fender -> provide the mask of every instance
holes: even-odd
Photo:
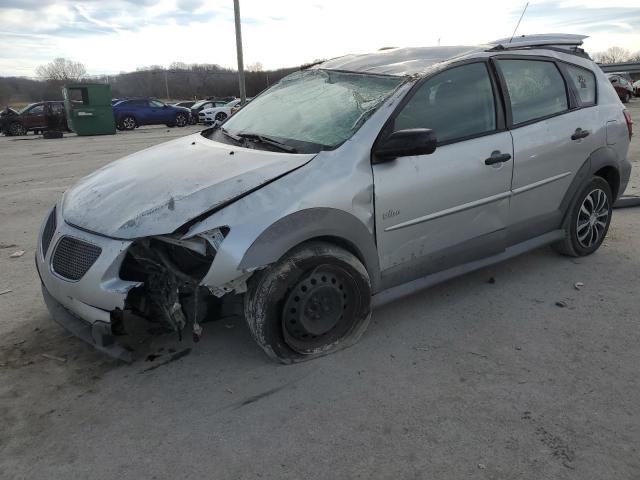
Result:
[[[566,217],[570,203],[578,192],[595,173],[605,167],[613,167],[618,173],[618,184],[614,190],[614,195],[621,193],[619,184],[620,176],[620,162],[617,154],[615,150],[608,146],[603,146],[592,152],[577,172],[572,182],[566,192],[560,205],[559,209],[562,214],[562,221]]]
[[[246,251],[239,265],[239,269],[249,271],[277,261],[288,251],[294,247],[306,241],[324,237],[344,246],[362,261],[370,276],[373,293],[378,290],[380,275],[377,249],[373,235],[362,222],[352,215],[341,210],[330,208],[309,208],[291,214],[278,220],[261,233]]]

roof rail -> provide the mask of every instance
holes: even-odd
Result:
[[[539,34],[537,35],[524,35],[516,37],[502,39],[490,42],[491,50],[520,49],[524,47],[576,47],[582,45],[584,39],[589,36],[570,34]]]

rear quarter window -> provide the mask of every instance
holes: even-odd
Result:
[[[580,102],[582,106],[586,106],[595,105],[596,101],[596,79],[594,73],[587,69],[571,65],[566,65],[565,67],[569,78],[579,97]]]
[[[562,76],[555,63],[549,61],[535,60],[499,60],[497,63],[507,88],[511,106],[512,122],[515,125],[558,114],[568,110],[568,101],[566,87]]]

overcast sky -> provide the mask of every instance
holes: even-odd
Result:
[[[232,0],[0,0],[0,75],[18,75],[33,76],[36,67],[60,56],[83,62],[90,74],[108,74],[134,70],[140,66],[159,65],[168,66],[171,62],[214,63],[235,68],[236,59]],[[261,62],[265,68],[285,67],[344,54],[372,51],[389,46],[424,46],[477,44],[510,36],[526,1],[486,0],[429,1],[425,0],[241,0],[245,64]],[[517,34],[548,33],[576,33],[590,35],[584,47],[591,53],[616,45],[635,51],[640,50],[640,0],[532,0]]]

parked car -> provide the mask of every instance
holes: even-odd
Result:
[[[113,110],[117,128],[120,130],[131,130],[142,125],[165,124],[171,127],[175,126],[179,127],[183,127],[188,124],[190,114],[189,109],[166,104],[154,98],[129,98],[113,104]]]
[[[191,109],[191,108],[195,103],[195,101],[183,101],[181,102],[173,103],[172,105],[174,106],[186,108]]]
[[[8,128],[14,118],[20,114],[16,110],[7,106],[4,110],[0,111],[0,133],[8,134]]]
[[[215,122],[222,122],[230,116],[242,106],[240,99],[234,99],[226,104],[202,110],[199,115],[199,122],[207,125],[211,125]],[[248,103],[252,98],[247,98]]]
[[[634,90],[629,81],[625,78],[621,76],[617,75],[610,75],[609,79],[620,99],[624,103],[628,103],[634,94]]]
[[[561,254],[580,258],[598,250],[608,232],[614,202],[627,186],[631,165],[626,159],[633,125],[605,74],[579,47],[583,35],[549,35],[512,38],[477,47],[397,48],[371,54],[343,56],[290,74],[254,99],[221,125],[141,151],[104,167],[70,188],[48,213],[39,233],[36,260],[46,303],[53,319],[101,350],[126,359],[132,354],[121,345],[131,322],[149,321],[167,330],[201,336],[202,323],[242,300],[249,332],[270,358],[287,363],[313,358],[353,344],[367,328],[373,307],[445,280],[549,244]]]
[[[195,103],[191,108],[191,115],[194,120],[194,123],[201,121],[199,114],[202,110],[216,107],[225,105],[228,102],[221,100],[202,100]]]
[[[60,115],[60,125],[63,130],[69,131],[64,108],[64,103],[61,101],[45,101],[28,105],[14,115],[15,111],[12,111],[3,122],[3,132],[7,135],[15,136],[22,135],[26,135],[30,130],[37,134],[46,131],[48,128],[45,111],[49,106],[54,115]]]

